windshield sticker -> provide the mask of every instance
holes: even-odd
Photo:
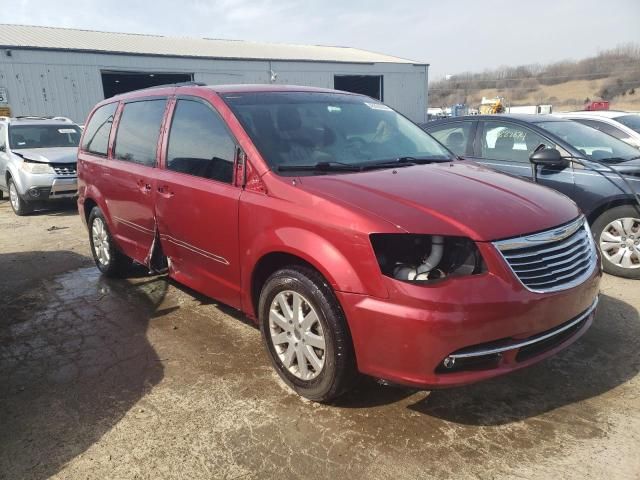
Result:
[[[62,129],[58,129],[58,132],[62,134],[71,134],[76,133],[76,129],[64,128]]]
[[[389,107],[383,104],[379,103],[374,103],[364,102],[368,107],[375,110],[391,111],[393,110]]]
[[[341,107],[337,106],[333,106],[330,105],[326,107],[329,112],[341,112]]]

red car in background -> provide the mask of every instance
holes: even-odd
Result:
[[[168,273],[173,279],[242,311],[259,323],[272,364],[286,383],[304,397],[327,402],[347,390],[357,372],[408,385],[427,388],[460,385],[492,377],[530,365],[562,349],[584,333],[593,320],[601,274],[597,251],[586,223],[574,203],[557,192],[460,160],[417,126],[379,101],[359,95],[314,88],[275,86],[211,86],[186,85],[143,90],[107,99],[96,106],[87,120],[78,156],[79,210],[88,227],[92,251],[98,268],[106,275],[124,274],[131,260]]]

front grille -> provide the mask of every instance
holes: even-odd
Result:
[[[62,163],[60,164],[51,164],[52,167],[57,175],[66,176],[76,176],[76,163]]]
[[[536,292],[548,292],[561,290],[573,287],[585,280],[591,273],[595,267],[597,262],[595,246],[585,220],[581,217],[577,220],[558,228],[540,233],[519,238],[500,241],[494,243],[520,281],[529,289]]]

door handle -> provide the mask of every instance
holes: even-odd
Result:
[[[137,183],[138,189],[144,194],[149,194],[151,191],[151,185],[143,180],[139,180]]]
[[[160,186],[157,188],[157,192],[162,196],[166,198],[170,198],[174,196],[174,192],[170,191],[168,186],[164,185],[166,186]]]

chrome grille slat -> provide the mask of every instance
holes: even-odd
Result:
[[[555,269],[551,270],[546,273],[541,275],[528,276],[520,276],[521,280],[533,280],[550,276],[559,274],[575,268],[580,268],[583,264],[587,263],[587,265],[583,265],[588,267],[588,258],[584,258],[578,262],[574,265],[569,265],[559,269]]]
[[[570,262],[580,258],[584,257],[586,253],[585,249],[581,249],[580,251],[571,257],[557,262],[546,264],[542,266],[535,268],[528,269],[524,270],[518,269],[514,266],[512,266],[518,275],[543,270],[565,264],[566,262]]]
[[[546,261],[559,259],[572,254],[575,252],[584,254],[585,250],[589,250],[589,246],[587,242],[581,242],[579,245],[567,251],[560,254],[553,255],[547,256],[542,259],[533,260],[529,262],[518,263],[516,264],[510,263],[514,269],[518,269],[523,266],[527,266],[542,263]]]
[[[494,242],[494,244],[500,252],[512,271],[525,287],[535,292],[550,292],[571,288],[586,280],[596,267],[597,259],[594,241],[583,217],[566,225],[549,231],[523,237]]]
[[[510,260],[513,259],[524,258],[529,256],[538,255],[544,254],[550,252],[564,248],[567,248],[578,242],[582,240],[582,238],[577,238],[569,237],[573,240],[569,243],[563,243],[562,245],[540,250],[535,251],[535,253],[528,253],[530,252],[519,254],[504,254],[504,256]],[[536,247],[532,246],[525,249],[531,249]]]
[[[555,283],[559,283],[562,280],[572,278],[576,276],[578,274],[574,273],[569,274],[556,277],[555,279],[543,282],[529,283],[530,286],[534,287],[538,287],[546,285]]]

